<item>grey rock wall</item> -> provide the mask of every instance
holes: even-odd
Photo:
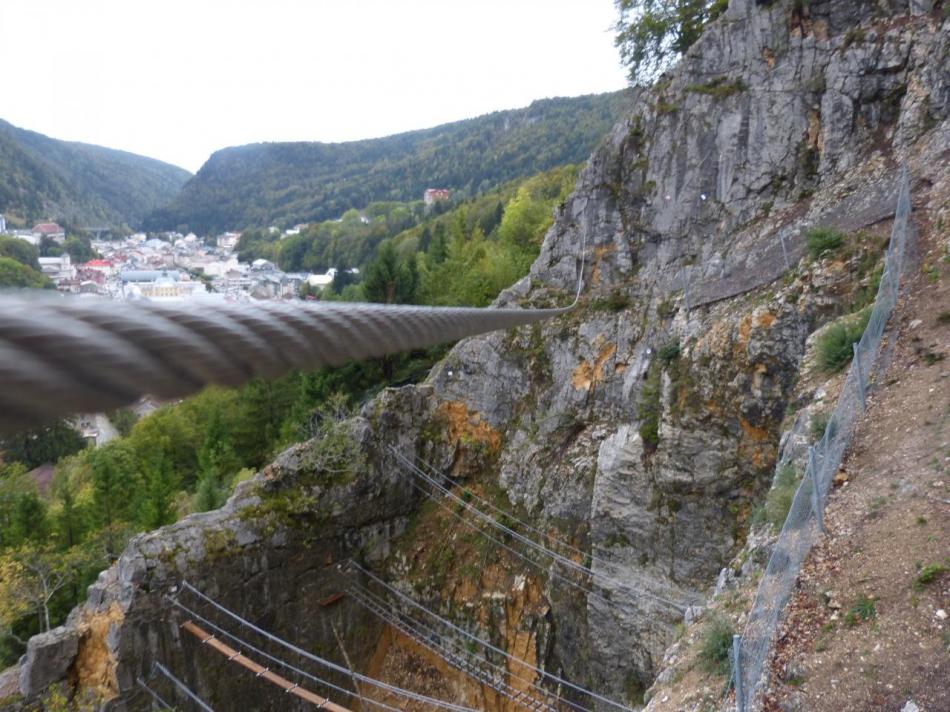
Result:
[[[676,69],[636,97],[635,110],[608,135],[583,170],[574,193],[559,209],[529,275],[498,298],[499,305],[569,304],[581,273],[585,289],[576,312],[537,327],[467,339],[457,345],[423,385],[382,393],[354,423],[368,466],[351,482],[314,486],[308,456],[315,442],[293,448],[233,498],[227,507],[136,539],[66,626],[79,631],[79,662],[95,617],[117,605],[121,613],[105,633],[115,681],[120,706],[144,707],[133,683],[159,656],[179,666],[199,691],[227,706],[237,699],[265,703],[261,688],[240,682],[184,644],[162,596],[183,575],[239,611],[310,649],[333,652],[334,638],[314,605],[342,585],[336,565],[352,556],[364,557],[405,588],[404,569],[388,548],[419,504],[387,447],[419,455],[458,478],[490,478],[538,525],[595,550],[591,566],[608,577],[591,597],[526,567],[525,573],[541,581],[551,611],[537,632],[537,657],[551,669],[611,696],[632,701],[648,684],[684,608],[702,598],[745,539],[750,506],[769,487],[789,395],[796,381],[807,337],[820,322],[842,309],[834,283],[810,283],[792,294],[783,281],[804,254],[804,235],[810,225],[834,225],[850,231],[874,225],[891,215],[898,164],[908,162],[923,201],[928,181],[948,164],[948,22],[928,13],[927,3],[818,1],[800,4],[733,0]],[[439,424],[447,409],[460,412],[498,440],[492,459],[472,458],[461,440]],[[478,629],[504,617],[478,614],[487,603],[476,598],[462,606],[425,586],[429,603]],[[365,662],[379,630],[354,609],[343,607],[352,655]],[[262,492],[276,490],[308,496],[305,508],[261,512]],[[644,402],[657,411],[657,442],[644,442]],[[31,692],[57,676],[26,661]]]

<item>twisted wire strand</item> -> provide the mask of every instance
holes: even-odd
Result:
[[[7,295],[0,297],[0,434],[19,431],[31,426],[76,412],[106,412],[128,405],[147,393],[163,400],[185,397],[206,385],[238,386],[256,377],[276,378],[298,368],[309,370],[426,347],[500,329],[518,327],[565,314],[577,305],[577,297],[569,307],[542,309],[432,307],[345,303],[283,303],[275,302],[203,305],[194,303],[168,304]]]

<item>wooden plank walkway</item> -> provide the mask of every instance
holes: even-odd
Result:
[[[202,644],[209,646],[227,658],[230,662],[234,662],[252,672],[258,677],[264,679],[281,688],[287,693],[292,694],[325,710],[332,712],[352,712],[350,710],[293,683],[256,662],[250,659],[242,653],[232,648],[190,621],[186,621],[181,627],[200,640]]]

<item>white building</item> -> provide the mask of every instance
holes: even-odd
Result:
[[[71,279],[75,278],[76,274],[76,269],[71,263],[70,257],[68,253],[64,253],[60,256],[54,257],[40,257],[39,262],[42,273],[46,275],[55,281]]]
[[[57,243],[62,244],[65,240],[66,236],[65,231],[62,227],[55,223],[39,223],[33,227],[32,232],[37,244],[45,237]]]
[[[230,250],[235,248],[240,238],[240,233],[232,232],[226,232],[216,237],[216,243],[217,247]]]

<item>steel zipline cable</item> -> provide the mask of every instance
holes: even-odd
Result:
[[[189,395],[208,385],[239,386],[256,377],[275,378],[294,370],[309,370],[431,346],[489,332],[526,325],[568,313],[576,307],[582,292],[586,238],[577,261],[577,288],[573,302],[566,307],[537,309],[438,307],[323,302],[185,303],[123,302],[41,295],[32,290],[0,295],[0,436],[73,413],[108,412],[128,405],[147,393],[163,401]]]
[[[576,305],[549,309],[494,309],[406,306],[353,303],[278,303],[170,304],[0,296],[0,434],[18,431],[38,423],[76,412],[106,412],[128,405],[147,393],[163,400],[186,396],[209,384],[238,386],[256,377],[275,378],[295,369],[311,369],[417,349],[482,333],[525,325],[567,313]]]
[[[220,612],[266,639],[283,647],[300,656],[325,668],[398,696],[455,712],[476,712],[470,708],[429,697],[392,685],[354,671],[313,654],[253,624],[219,603],[191,585],[186,581],[182,581],[182,588],[188,591]],[[198,616],[189,610],[189,612],[211,627],[220,630],[220,626],[216,626],[205,618]],[[184,605],[171,598],[173,604],[184,610]]]

